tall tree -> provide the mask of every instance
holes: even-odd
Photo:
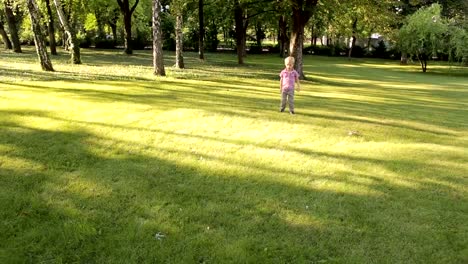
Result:
[[[41,24],[41,16],[40,11],[35,0],[28,0],[27,5],[29,11],[34,39],[36,50],[41,66],[44,71],[54,71],[50,58],[47,52],[44,36],[42,35]]]
[[[55,33],[55,29],[54,20],[51,7],[50,6],[50,0],[45,0],[47,11],[48,17],[48,21],[47,25],[49,37],[49,44],[50,50],[52,55],[57,55],[56,44]]]
[[[63,10],[63,6],[62,5],[61,0],[54,0],[54,1],[57,11],[58,16],[61,24],[64,29],[65,33],[67,36],[67,40],[69,47],[71,51],[71,62],[74,64],[81,64],[80,49],[78,41],[76,37],[75,29],[71,26]]]
[[[187,2],[184,0],[172,0],[171,9],[173,11],[176,18],[176,25],[175,29],[176,39],[176,50],[175,63],[175,67],[180,69],[185,68],[183,54],[183,35],[182,31],[183,27],[183,15],[186,10],[187,6]]]
[[[185,68],[184,64],[183,53],[183,38],[182,29],[183,19],[182,12],[178,12],[176,16],[176,61],[175,66],[180,69]]]
[[[139,2],[139,0],[135,0],[135,1],[132,7],[130,7],[130,5],[129,0],[117,0],[117,2],[123,15],[124,23],[124,29],[125,33],[124,44],[125,46],[124,53],[129,55],[133,54],[132,39],[132,30],[131,32],[132,24],[132,15],[136,8]],[[154,1],[153,3],[153,8],[154,6]],[[153,11],[153,16],[154,14],[154,9]],[[160,1],[157,2],[160,4]]]
[[[162,41],[161,15],[161,4],[160,0],[153,0],[152,11],[152,21],[153,43],[153,57],[154,75],[165,76],[165,71],[163,58]]]
[[[1,15],[0,18],[0,34],[4,43],[5,47],[5,49],[12,49],[12,45],[10,40],[9,39],[8,35],[4,28],[3,19]]]
[[[285,52],[288,40],[287,33],[287,21],[285,15],[280,15],[278,22],[278,28],[279,26],[278,33],[278,39],[280,51],[280,57],[285,57],[286,53]]]
[[[205,33],[204,18],[204,14],[203,9],[204,11],[204,2],[203,0],[199,0],[198,3],[199,9],[198,7],[199,13],[198,11],[199,29],[199,59],[203,60],[205,59],[204,52],[204,39]]]
[[[17,26],[16,25],[16,21],[15,16],[13,10],[14,6],[14,2],[10,0],[5,0],[4,2],[6,19],[8,24],[9,31],[14,52],[18,53],[22,53]]]
[[[296,71],[300,74],[300,78],[303,79],[305,78],[303,71],[303,57],[302,55],[304,35],[304,30],[305,26],[311,17],[318,2],[318,0],[289,0],[291,4],[292,12],[293,16],[292,19],[292,26],[290,38],[290,56],[295,57],[295,67]]]
[[[246,31],[248,24],[248,22],[243,5],[241,4],[240,0],[235,0],[234,7],[235,30],[236,38],[236,48],[237,52],[238,64],[243,64],[244,62],[245,53],[246,47]]]
[[[448,25],[445,20],[441,17],[441,6],[438,4],[434,4],[429,7],[424,7],[420,9],[415,13],[408,17],[408,20],[400,30],[399,35],[400,46],[401,50],[417,57],[421,65],[422,71],[426,73],[427,67],[427,61],[429,56],[436,55],[438,50],[444,49],[445,36],[448,34]]]

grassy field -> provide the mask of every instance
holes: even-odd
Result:
[[[153,77],[151,51],[138,51],[128,58],[119,51],[82,50],[83,65],[70,65],[66,53],[52,58],[56,72],[42,72],[30,47],[22,55],[0,50],[0,263],[468,263],[468,69],[430,64],[427,73],[421,73],[419,65],[400,67],[397,61],[334,58],[305,56],[304,71],[308,79],[296,97],[296,116],[278,112],[280,101],[278,75],[283,68],[283,60],[273,55],[249,55],[244,66],[238,66],[235,54],[207,54],[207,62],[199,62],[195,53],[185,53],[186,70],[174,69],[174,53],[165,54],[167,77]]]

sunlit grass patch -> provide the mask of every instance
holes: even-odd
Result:
[[[248,55],[246,65],[238,66],[235,54],[207,54],[206,62],[199,61],[196,53],[185,53],[187,69],[173,69],[174,53],[165,53],[166,77],[153,77],[151,51],[136,51],[134,56],[125,56],[119,51],[83,50],[83,65],[70,65],[66,53],[52,58],[56,72],[42,73],[31,48],[22,55],[1,51],[0,66],[0,229],[0,260],[6,263],[25,262],[228,263],[399,263],[463,263],[466,259],[468,208],[467,177],[467,78],[462,74],[451,74],[450,66],[441,64],[433,75],[416,72],[417,65],[400,66],[397,61],[365,60],[304,56],[304,69],[308,79],[302,82],[302,91],[296,94],[296,116],[279,112],[278,74],[283,68],[283,60],[275,55]]]

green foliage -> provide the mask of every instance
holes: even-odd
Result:
[[[429,7],[424,7],[420,9],[412,15],[409,16],[406,22],[400,30],[399,35],[399,45],[402,51],[412,55],[432,55],[436,56],[438,51],[444,49],[444,43],[447,39],[447,35],[448,27],[446,21],[441,16],[441,6],[438,4],[434,4]]]
[[[377,46],[375,47],[374,48],[373,56],[379,58],[385,58],[387,54],[386,55],[387,48],[384,41],[382,40],[380,41],[379,41]]]
[[[456,20],[452,20],[449,26],[449,36],[450,41],[448,45],[448,52],[451,60],[462,60],[465,65],[468,63],[468,23],[462,24],[458,24]]]

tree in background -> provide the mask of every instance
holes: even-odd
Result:
[[[17,26],[17,23],[16,18],[14,12],[15,7],[17,7],[17,3],[11,0],[4,0],[5,13],[11,39],[11,42],[13,47],[13,51],[17,53],[22,53]]]
[[[0,34],[2,37],[3,42],[5,46],[5,49],[12,49],[12,45],[7,33],[4,28],[4,15],[1,9],[0,10]]]
[[[409,16],[406,22],[400,30],[399,35],[399,45],[401,50],[417,57],[421,65],[422,71],[426,73],[427,67],[427,60],[433,56],[437,56],[437,51],[444,49],[444,42],[447,41],[448,26],[446,21],[441,16],[441,6],[438,4],[434,4],[429,7],[424,7],[420,9],[415,13]]]
[[[33,34],[34,32],[34,41],[36,49],[41,66],[44,71],[54,71],[49,55],[48,55],[44,38],[41,27],[41,14],[39,9],[35,0],[28,0],[27,5],[29,11]]]
[[[67,36],[67,39],[68,45],[71,50],[71,62],[74,64],[81,64],[80,48],[79,45],[78,41],[76,37],[75,29],[71,26],[70,25],[66,16],[65,15],[61,1],[62,0],[54,0],[54,1],[59,19],[62,26]]]
[[[464,66],[468,66],[468,21],[464,20],[459,20],[451,19],[449,22],[448,39],[449,37],[448,49],[449,59],[450,61],[457,60],[461,61]]]
[[[204,37],[205,33],[204,18],[204,1],[202,0],[198,0],[198,8],[199,28],[199,59],[203,60],[205,59],[204,52]]]
[[[133,54],[132,41],[132,15],[139,2],[139,0],[135,0],[135,1],[132,7],[130,7],[130,5],[129,0],[117,0],[117,2],[123,15],[124,20],[125,40],[124,42],[125,46],[124,53],[129,55]]]
[[[161,4],[160,0],[153,0],[152,11],[152,20],[153,42],[153,57],[154,75],[165,76],[165,71],[163,57],[162,43],[161,20]]]
[[[183,28],[183,14],[186,8],[187,4],[185,1],[181,0],[173,0],[172,3],[172,11],[176,17],[176,25],[175,29],[176,41],[176,46],[175,67],[180,69],[185,68],[183,57],[183,32],[182,34]]]
[[[295,57],[295,69],[300,75],[301,80],[306,78],[303,72],[303,56],[302,56],[304,36],[304,29],[307,23],[311,17],[318,3],[318,0],[289,0],[291,7],[293,16],[292,19],[292,26],[290,38],[290,48],[289,46],[290,56]]]
[[[49,44],[50,50],[52,55],[57,55],[56,45],[55,32],[55,28],[53,15],[52,10],[50,6],[50,0],[45,0],[45,1],[47,12],[48,17],[47,26],[49,38]]]

